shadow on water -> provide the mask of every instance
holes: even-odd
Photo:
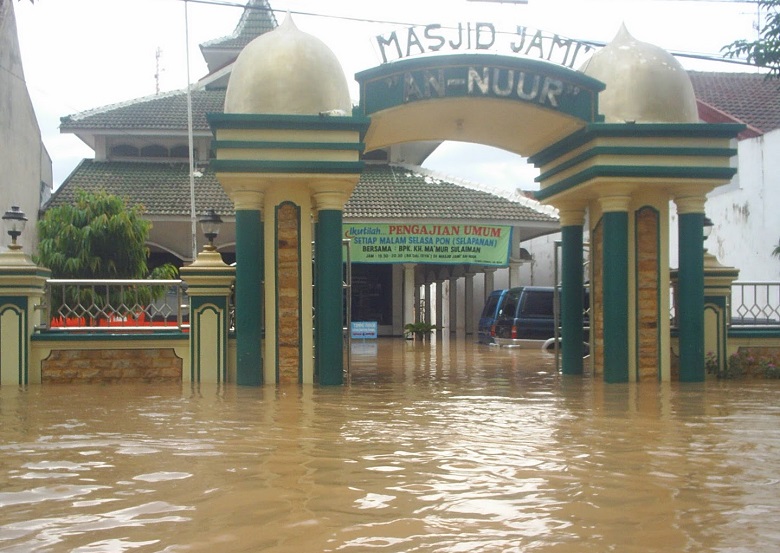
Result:
[[[355,343],[350,383],[343,387],[238,388],[233,386],[117,385],[32,386],[25,390],[0,388],[0,551],[158,552],[211,551],[317,552],[322,551],[449,552],[538,551],[563,552],[772,551],[780,545],[780,463],[780,408],[777,382],[721,382],[606,385],[589,377],[563,377],[555,371],[554,357],[540,351],[508,350],[448,339],[421,344],[401,339]]]

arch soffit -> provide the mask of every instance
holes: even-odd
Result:
[[[517,57],[479,54],[456,54],[405,59],[389,63],[356,74],[361,90],[361,112],[371,117],[371,124],[365,136],[366,151],[401,143],[423,140],[453,140],[491,145],[527,157],[562,139],[588,124],[602,119],[598,112],[598,93],[605,88],[604,84],[575,70],[538,60]]]

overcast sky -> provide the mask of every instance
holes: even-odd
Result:
[[[194,82],[207,73],[198,44],[232,33],[242,13],[243,0],[214,0],[216,5],[188,1],[186,11],[184,0],[35,0],[35,5],[23,0],[15,4],[25,75],[47,149],[53,159],[55,186],[60,184],[82,158],[94,156],[92,151],[72,135],[59,135],[58,126],[62,116],[156,93],[187,88],[187,43],[189,47],[190,80]],[[353,100],[359,92],[352,78],[356,72],[378,65],[381,61],[374,45],[374,36],[388,33],[406,24],[493,22],[498,30],[512,31],[519,24],[576,39],[610,42],[622,22],[637,39],[659,45],[667,50],[717,55],[722,46],[736,39],[755,37],[756,3],[696,0],[530,0],[526,5],[455,0],[270,0],[280,24],[289,9],[299,29],[319,37],[338,55],[352,88]],[[454,176],[504,188],[531,188],[533,174],[522,159],[483,147],[453,144],[432,156],[426,166]],[[744,67],[703,62],[679,58],[686,68],[719,71],[745,71]]]

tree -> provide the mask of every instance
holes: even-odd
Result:
[[[780,0],[758,0],[759,11],[766,9],[763,21],[759,23],[759,37],[755,40],[740,39],[725,46],[721,50],[727,58],[743,58],[749,63],[769,70],[768,76],[775,78],[780,78]]]
[[[38,222],[39,242],[36,262],[51,269],[54,278],[107,279],[116,278],[139,279],[148,277],[147,259],[149,252],[145,245],[152,224],[142,218],[143,209],[141,205],[127,206],[125,199],[103,192],[88,192],[77,189],[75,203],[50,208]]]
[[[38,222],[39,244],[35,262],[51,269],[53,278],[66,279],[171,279],[177,277],[177,270],[172,264],[166,264],[149,272],[147,265],[149,250],[145,245],[151,226],[150,222],[142,218],[143,205],[128,206],[124,199],[101,191],[92,193],[77,189],[75,203],[50,208]],[[107,286],[66,286],[52,289],[52,305],[56,313],[63,306],[89,306],[74,314],[96,318],[109,318],[114,315],[124,317],[132,314],[165,294],[166,286],[140,286],[116,288]]]

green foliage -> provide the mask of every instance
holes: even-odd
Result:
[[[89,192],[77,190],[75,204],[59,206],[48,210],[38,222],[39,239],[38,254],[34,257],[37,263],[51,269],[54,279],[178,279],[178,270],[174,265],[166,264],[156,268],[149,274],[147,263],[149,251],[145,244],[152,224],[142,218],[143,207],[139,205],[129,207],[124,199],[104,192]],[[77,314],[95,319],[132,315],[166,294],[166,286],[127,286],[122,288],[95,285],[86,287],[66,286],[53,288],[52,293],[52,304],[55,313],[63,306],[85,306],[86,312]]]
[[[407,323],[404,327],[404,334],[408,337],[413,336],[421,339],[432,332],[437,328],[436,326],[431,324],[424,321],[413,323]]]
[[[707,374],[712,374],[717,375],[719,371],[718,361],[717,356],[714,352],[708,352],[705,357],[705,369]]]
[[[724,46],[721,50],[727,58],[739,58],[744,59],[750,64],[769,69],[769,76],[780,77],[780,0],[758,0],[759,10],[766,10],[762,21],[759,25],[759,37],[754,40],[741,39]]]
[[[77,190],[75,203],[49,209],[38,223],[39,243],[36,262],[51,269],[54,278],[106,279],[111,278],[139,279],[148,276],[147,261],[149,252],[145,245],[152,224],[142,218],[143,207],[139,205],[128,207],[124,199],[104,192],[89,192]]]

